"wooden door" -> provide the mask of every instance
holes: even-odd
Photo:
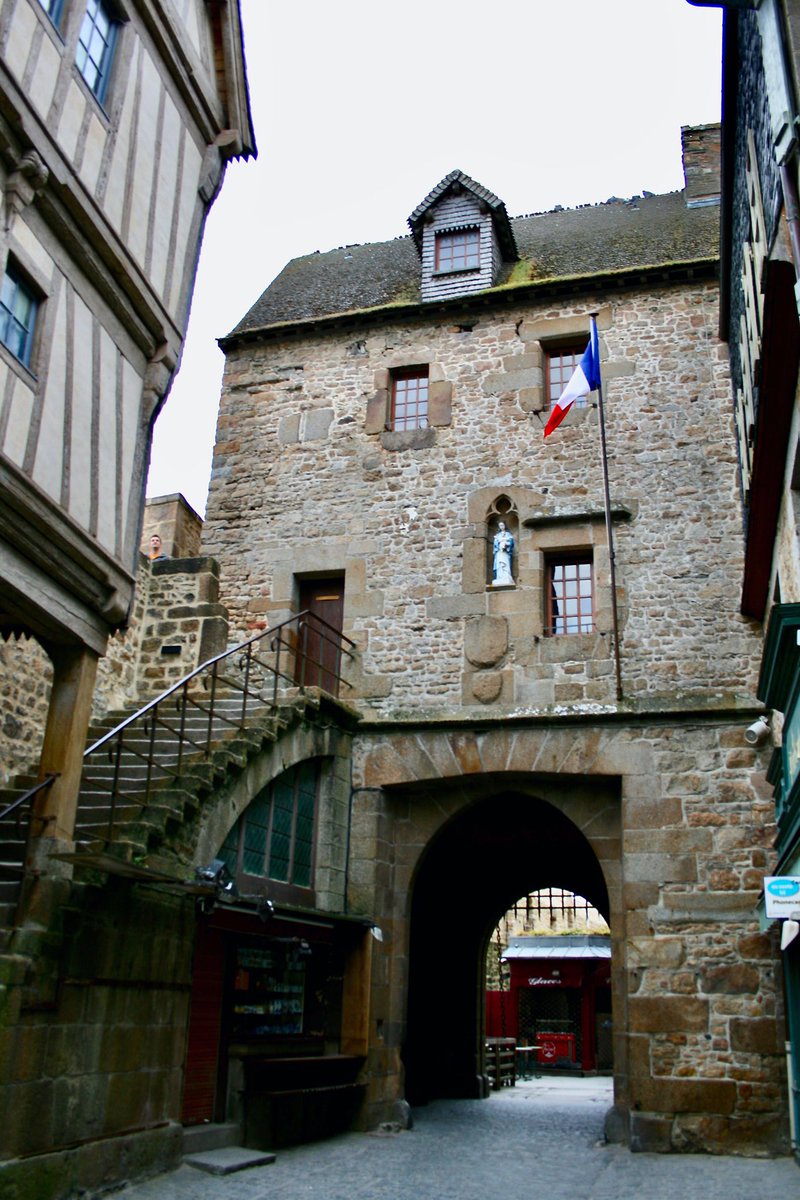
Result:
[[[310,615],[299,630],[296,665],[296,682],[303,686],[318,686],[334,695],[338,693],[338,678],[341,666],[340,636],[343,626],[344,594],[344,578],[340,576],[301,581],[299,597],[299,611],[308,611]]]
[[[225,963],[225,946],[223,934],[200,922],[198,926],[193,968],[190,1015],[188,1031],[182,1115],[182,1122],[188,1125],[214,1121],[217,1117],[216,1102],[218,1088],[220,1035]]]

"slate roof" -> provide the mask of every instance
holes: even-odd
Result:
[[[524,959],[611,958],[610,935],[557,935],[555,936],[534,936],[514,938],[503,952],[503,959]]]
[[[601,276],[622,275],[651,268],[713,263],[718,258],[720,209],[716,206],[687,208],[683,191],[514,218],[511,225],[521,261],[506,266],[497,286],[477,294],[484,299],[517,288],[534,288]],[[386,306],[417,306],[427,311],[431,304],[419,305],[420,264],[413,238],[405,237],[386,242],[353,246],[292,259],[228,336],[219,340],[224,350],[240,339],[282,327],[340,317],[347,314],[375,312]],[[456,308],[470,302],[463,299],[447,302]]]

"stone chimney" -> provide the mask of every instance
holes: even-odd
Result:
[[[721,124],[708,124],[697,126],[686,126],[681,129],[686,204],[689,208],[718,204],[720,200]]]

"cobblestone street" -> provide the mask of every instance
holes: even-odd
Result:
[[[414,1111],[414,1129],[402,1133],[345,1135],[317,1144],[279,1151],[274,1165],[242,1171],[226,1177],[212,1176],[185,1165],[178,1171],[123,1190],[122,1200],[395,1200],[407,1196],[422,1200],[484,1200],[488,1197],[519,1200],[615,1200],[644,1196],[649,1200],[748,1200],[755,1197],[788,1197],[800,1193],[800,1171],[791,1159],[761,1160],[711,1156],[631,1154],[627,1149],[603,1144],[603,1119],[612,1099],[610,1079],[553,1079],[525,1081],[484,1101],[440,1101]]]

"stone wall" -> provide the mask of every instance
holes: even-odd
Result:
[[[202,520],[180,493],[148,499],[145,507],[140,545],[141,553],[148,557],[150,549],[150,537],[156,533],[161,536],[163,553],[171,558],[191,558],[199,556],[202,530]]]
[[[524,706],[614,702],[608,564],[604,543],[597,415],[593,408],[571,413],[556,434],[543,442],[543,353],[550,339],[587,330],[586,310],[599,308],[612,502],[621,514],[615,527],[625,697],[642,704],[671,694],[752,693],[759,637],[738,612],[743,543],[726,352],[718,340],[716,286],[710,283],[626,293],[607,303],[593,296],[574,306],[542,303],[484,312],[468,327],[424,316],[340,336],[333,332],[242,346],[227,357],[203,549],[221,562],[223,595],[235,629],[244,634],[253,622],[275,623],[293,611],[300,577],[345,572],[345,631],[360,647],[353,694],[384,712],[464,703]],[[376,373],[410,357],[438,364],[452,388],[452,421],[425,432],[425,444],[392,450],[364,424]],[[543,563],[549,550],[594,549],[598,605],[596,635],[543,638]],[[515,590],[487,590],[489,519],[500,497],[510,502],[517,527]],[[465,643],[466,631],[487,618],[502,628],[490,661],[474,662]]]
[[[373,912],[386,934],[392,960],[384,964],[395,985],[379,997],[375,1012],[400,1047],[406,1035],[403,999],[414,960],[409,901],[429,846],[446,837],[467,804],[486,806],[487,836],[474,852],[482,857],[481,898],[488,913],[515,877],[571,885],[574,846],[556,849],[540,864],[534,854],[549,808],[555,807],[586,836],[603,870],[612,938],[615,1101],[624,1114],[631,1143],[636,1149],[695,1149],[740,1153],[786,1152],[782,1003],[772,934],[760,933],[756,907],[774,835],[774,807],[764,775],[770,752],[744,743],[745,718],[721,713],[700,718],[672,713],[669,718],[628,726],[624,722],[565,718],[563,724],[508,718],[470,730],[466,724],[366,728],[356,742],[353,777],[355,789],[350,894],[351,911]],[[459,919],[426,967],[426,995],[451,997],[449,946],[469,923],[471,887],[458,891]],[[503,824],[502,797],[511,790],[528,797],[511,829]],[[609,787],[619,781],[620,807],[585,787]],[[478,934],[459,948],[459,956],[484,950]],[[385,1094],[390,1098],[400,1081],[385,1078]],[[457,1041],[454,1016],[448,1026],[454,1046]]]
[[[47,655],[34,638],[21,637],[0,643],[0,786],[9,782],[14,776],[30,772],[39,762],[52,678],[52,666]]]
[[[0,1160],[0,1190],[10,1196],[64,1196],[96,1194],[125,1179],[177,1167],[182,1151],[182,1131],[179,1123],[183,1060],[190,989],[194,918],[192,901],[132,887],[110,877],[102,887],[74,887],[64,917],[63,944],[55,1002],[43,1012],[23,1008],[25,958],[4,959],[4,1024],[0,1034],[0,1059],[6,1090],[0,1149]],[[13,963],[20,977],[8,976]]]

